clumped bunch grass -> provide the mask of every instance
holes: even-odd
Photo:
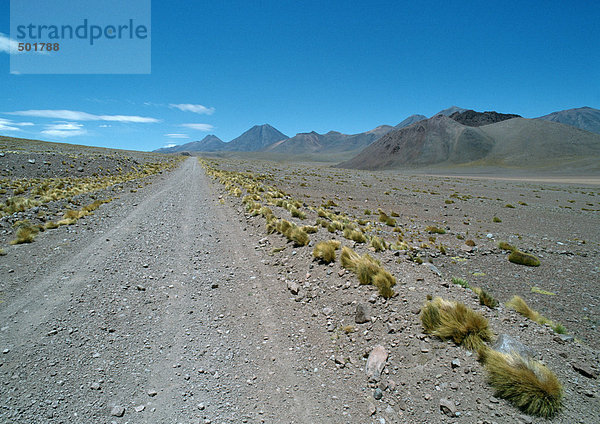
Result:
[[[318,243],[313,250],[313,257],[325,263],[330,263],[336,261],[336,250],[340,249],[341,242],[334,240],[327,241],[323,241]]]
[[[362,231],[358,230],[353,230],[349,228],[346,228],[343,232],[343,237],[347,239],[352,240],[358,243],[366,243],[367,239],[365,235]]]
[[[377,287],[380,295],[385,298],[390,298],[395,294],[392,288],[396,283],[395,277],[381,266],[380,262],[373,258],[367,254],[361,256],[348,247],[344,246],[340,258],[342,266],[356,274],[361,284],[366,285],[373,285]]]
[[[501,223],[502,221],[499,217],[495,216],[493,218],[493,222],[496,223]]]
[[[506,303],[506,306],[514,310],[518,313],[533,321],[534,321],[541,325],[545,325],[548,324],[556,333],[561,334],[566,334],[566,328],[562,325],[560,323],[556,323],[540,314],[539,312],[529,307],[525,300],[519,296],[515,295],[510,301]]]
[[[395,227],[396,225],[396,220],[393,218],[389,216],[383,211],[379,208],[379,221],[391,227]]]
[[[267,220],[267,232],[270,233],[276,232],[284,236],[289,240],[293,242],[295,246],[299,247],[308,245],[310,239],[307,233],[303,229],[288,221],[283,219],[277,219],[273,217]]]
[[[498,247],[503,250],[512,251],[516,250],[516,247],[515,247],[504,241],[500,241],[498,244]]]
[[[495,390],[495,396],[508,400],[527,414],[547,418],[552,418],[561,410],[562,406],[563,391],[562,386],[556,375],[544,365],[538,361],[524,358],[517,353],[513,352],[509,354],[502,353],[488,348],[484,348],[479,351],[480,360],[488,372],[488,381]]]
[[[485,346],[485,342],[492,340],[493,334],[489,327],[487,319],[480,314],[461,303],[445,300],[437,296],[433,301],[427,302],[423,308],[421,314],[421,321],[426,332],[438,337],[443,340],[451,340],[458,345],[470,350],[475,351]]]
[[[473,287],[472,289],[474,293],[478,294],[480,304],[486,306],[491,309],[492,309],[496,308],[499,304],[499,303],[493,296],[483,289],[478,287]]]
[[[385,251],[386,250],[388,246],[386,242],[381,238],[376,236],[372,236],[369,245],[371,247],[377,252]]]
[[[519,251],[515,249],[509,254],[508,259],[511,262],[517,264],[534,267],[540,266],[540,260],[535,256],[531,254]]]
[[[445,229],[434,226],[427,226],[426,229],[427,232],[437,234],[444,234],[446,233]]]
[[[27,226],[20,226],[16,233],[16,238],[10,241],[10,244],[13,245],[27,243],[32,243],[39,232],[39,227],[31,226]]]
[[[451,280],[452,283],[458,285],[459,285],[464,288],[470,288],[470,287],[469,283],[465,280],[461,278],[455,277],[454,276]]]

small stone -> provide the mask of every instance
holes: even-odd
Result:
[[[440,410],[445,414],[452,417],[456,416],[456,407],[455,403],[446,398],[441,398],[440,401]]]
[[[381,389],[380,388],[376,388],[373,393],[373,395],[374,399],[378,400],[382,399],[383,395],[383,393]]]
[[[204,410],[205,408],[205,404],[201,402],[201,404],[200,402],[197,406],[197,408],[200,410]]]
[[[585,364],[581,363],[573,363],[572,365],[573,369],[583,376],[589,378],[594,379],[598,378],[595,372],[589,367]]]
[[[294,295],[296,295],[299,293],[300,289],[300,288],[299,284],[294,281],[288,280],[287,283],[287,287],[290,292]]]
[[[456,358],[452,360],[451,365],[451,366],[453,369],[458,368],[461,366],[461,363],[459,359],[457,358]]]
[[[34,159],[30,159],[27,161],[31,164],[35,164],[36,162],[36,160]]]
[[[145,287],[141,285],[137,285],[136,288],[139,291],[145,291],[146,289]]]
[[[113,407],[111,411],[111,415],[117,417],[121,417],[123,416],[125,412],[125,408],[123,406],[119,406],[117,405]]]
[[[219,286],[219,284],[215,282],[216,283],[212,283],[211,286],[212,289],[217,289]]]
[[[439,276],[441,276],[442,275],[438,268],[434,265],[433,264],[428,262],[424,262],[423,265],[431,270],[431,271]]]
[[[327,316],[328,318],[333,313],[333,309],[329,307],[324,307],[322,310],[323,315]]]
[[[341,277],[345,274],[345,270],[344,269],[340,269],[338,272],[338,276]]]
[[[8,354],[10,351],[10,349],[5,349],[1,352],[4,354]]]
[[[90,385],[90,389],[95,390],[100,390],[101,388],[101,386],[99,382],[92,382]]]
[[[141,412],[145,409],[145,405],[139,405],[134,408],[137,413]]]
[[[356,307],[355,317],[355,321],[357,324],[361,324],[366,323],[371,321],[371,318],[369,314],[367,306],[362,304],[357,304]]]
[[[368,411],[370,416],[374,415],[377,411],[377,409],[375,405],[369,402],[368,405]]]
[[[373,349],[369,355],[368,359],[366,364],[365,371],[370,380],[372,378],[378,379],[382,372],[387,360],[388,354],[384,347],[380,345],[376,345]]]
[[[84,170],[84,168],[82,167],[78,167],[77,170],[79,172],[83,172]]]
[[[157,395],[158,394],[156,390],[150,390],[147,392],[148,396],[153,397]]]
[[[496,341],[492,347],[493,349],[505,354],[509,354],[515,352],[522,356],[523,358],[528,359],[536,357],[536,353],[532,349],[525,345],[515,338],[507,334],[501,334]]]

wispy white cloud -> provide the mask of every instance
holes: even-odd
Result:
[[[40,133],[50,136],[55,137],[59,137],[63,138],[84,135],[88,133],[81,124],[69,122],[64,122],[62,123],[58,123],[46,125],[44,130]]]
[[[198,104],[170,104],[169,106],[183,111],[194,112],[192,113],[211,115],[214,113],[215,109],[212,107],[206,107],[202,105]]]
[[[18,50],[18,42],[9,38],[9,37],[2,33],[0,33],[0,52],[11,54],[19,53]]]
[[[22,126],[33,126],[34,124],[30,122],[15,122],[11,120],[0,118],[0,131],[20,131]]]
[[[25,110],[23,111],[8,112],[7,114],[14,115],[35,117],[61,119],[73,121],[110,121],[126,123],[156,123],[161,121],[157,119],[149,117],[122,115],[98,115],[80,111],[64,110]]]
[[[169,134],[165,134],[166,137],[176,139],[186,139],[190,137],[186,134],[178,133],[171,133]]]
[[[182,127],[184,127],[196,130],[203,131],[210,131],[214,129],[214,126],[210,125],[211,124],[195,123],[188,123],[184,124],[181,124]]]
[[[15,55],[15,54],[30,53],[40,54],[48,56],[49,52],[42,50],[34,51],[36,50],[31,50],[28,52],[18,50],[19,42],[9,37],[4,33],[0,33],[0,52]],[[10,73],[16,74],[20,73],[16,71]]]

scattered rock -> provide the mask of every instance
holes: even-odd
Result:
[[[369,402],[368,405],[368,411],[370,416],[374,415],[377,411],[377,410],[376,406],[372,403]]]
[[[428,262],[424,262],[423,265],[431,270],[431,271],[439,276],[441,276],[442,275],[438,268],[434,265],[433,264]]]
[[[451,366],[453,369],[458,368],[461,366],[461,363],[459,359],[457,358],[456,358],[451,361]]]
[[[27,161],[31,164],[35,164],[36,162],[36,160],[34,159],[30,159]]]
[[[441,398],[440,401],[440,410],[445,414],[452,417],[456,416],[456,407],[455,403],[450,400],[446,398]]]
[[[148,396],[153,397],[154,397],[158,394],[156,390],[150,390],[147,392]]]
[[[371,319],[367,306],[363,304],[357,304],[356,307],[355,317],[355,321],[357,324],[361,324],[366,323],[371,321]]]
[[[586,364],[580,363],[572,363],[572,365],[573,369],[583,376],[588,378],[595,379],[597,378],[597,374],[588,366]]]
[[[382,372],[386,364],[388,354],[385,348],[380,345],[376,345],[373,349],[369,355],[366,365],[365,371],[369,379],[378,379]]]
[[[533,358],[537,356],[535,351],[525,345],[515,338],[509,335],[505,334],[501,334],[496,341],[492,347],[494,349],[502,353],[507,354],[512,352],[516,352],[524,358]]]
[[[294,281],[288,280],[287,283],[287,287],[290,292],[294,295],[297,295],[300,290],[300,288],[299,284]]]
[[[122,406],[117,405],[113,407],[111,411],[111,415],[117,417],[121,417],[123,416],[125,412],[125,408]]]
[[[383,395],[383,393],[382,391],[379,387],[374,390],[373,395],[374,399],[378,400],[382,399]]]
[[[92,382],[90,385],[90,389],[95,390],[100,390],[101,388],[101,386],[99,382]]]

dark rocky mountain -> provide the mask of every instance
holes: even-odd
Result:
[[[495,123],[514,118],[520,118],[520,115],[512,114],[502,114],[494,111],[478,112],[471,110],[467,110],[462,112],[455,112],[448,117],[466,126],[477,127]]]
[[[468,110],[457,106],[452,106],[439,112],[435,115],[440,115],[449,116],[457,112],[464,112]]]
[[[345,168],[368,169],[393,169],[435,166],[441,165],[450,166],[459,164],[466,165],[533,168],[544,167],[554,169],[579,163],[588,165],[593,162],[600,163],[600,135],[595,134],[562,124],[534,119],[515,118],[479,127],[466,126],[444,115],[439,114],[431,118],[400,130],[390,132],[365,149],[359,155],[336,166]]]
[[[580,107],[582,108],[577,108],[559,111],[537,118],[536,119],[551,121],[573,126],[584,130],[596,133],[600,133],[600,110],[589,107]]]
[[[427,119],[427,117],[423,115],[417,114],[415,114],[410,116],[404,120],[394,127],[395,129],[399,129],[404,128],[413,124],[420,121]]]
[[[223,149],[226,143],[221,140],[216,136],[211,134],[206,136],[202,140],[198,141],[191,142],[181,145],[156,149],[154,152],[163,153],[177,153],[186,151],[189,152],[208,152],[219,151]]]
[[[289,138],[287,136],[268,124],[256,125],[238,137],[227,143],[223,150],[230,151],[260,151],[264,149],[268,146],[274,143]]]
[[[305,133],[300,133],[291,138],[277,142],[265,149],[266,152],[281,153],[292,155],[300,155],[317,153],[336,154],[351,152],[358,152],[393,129],[393,127],[387,125],[383,125],[363,133],[349,135],[334,131],[331,131],[325,134],[319,134],[315,132]]]

